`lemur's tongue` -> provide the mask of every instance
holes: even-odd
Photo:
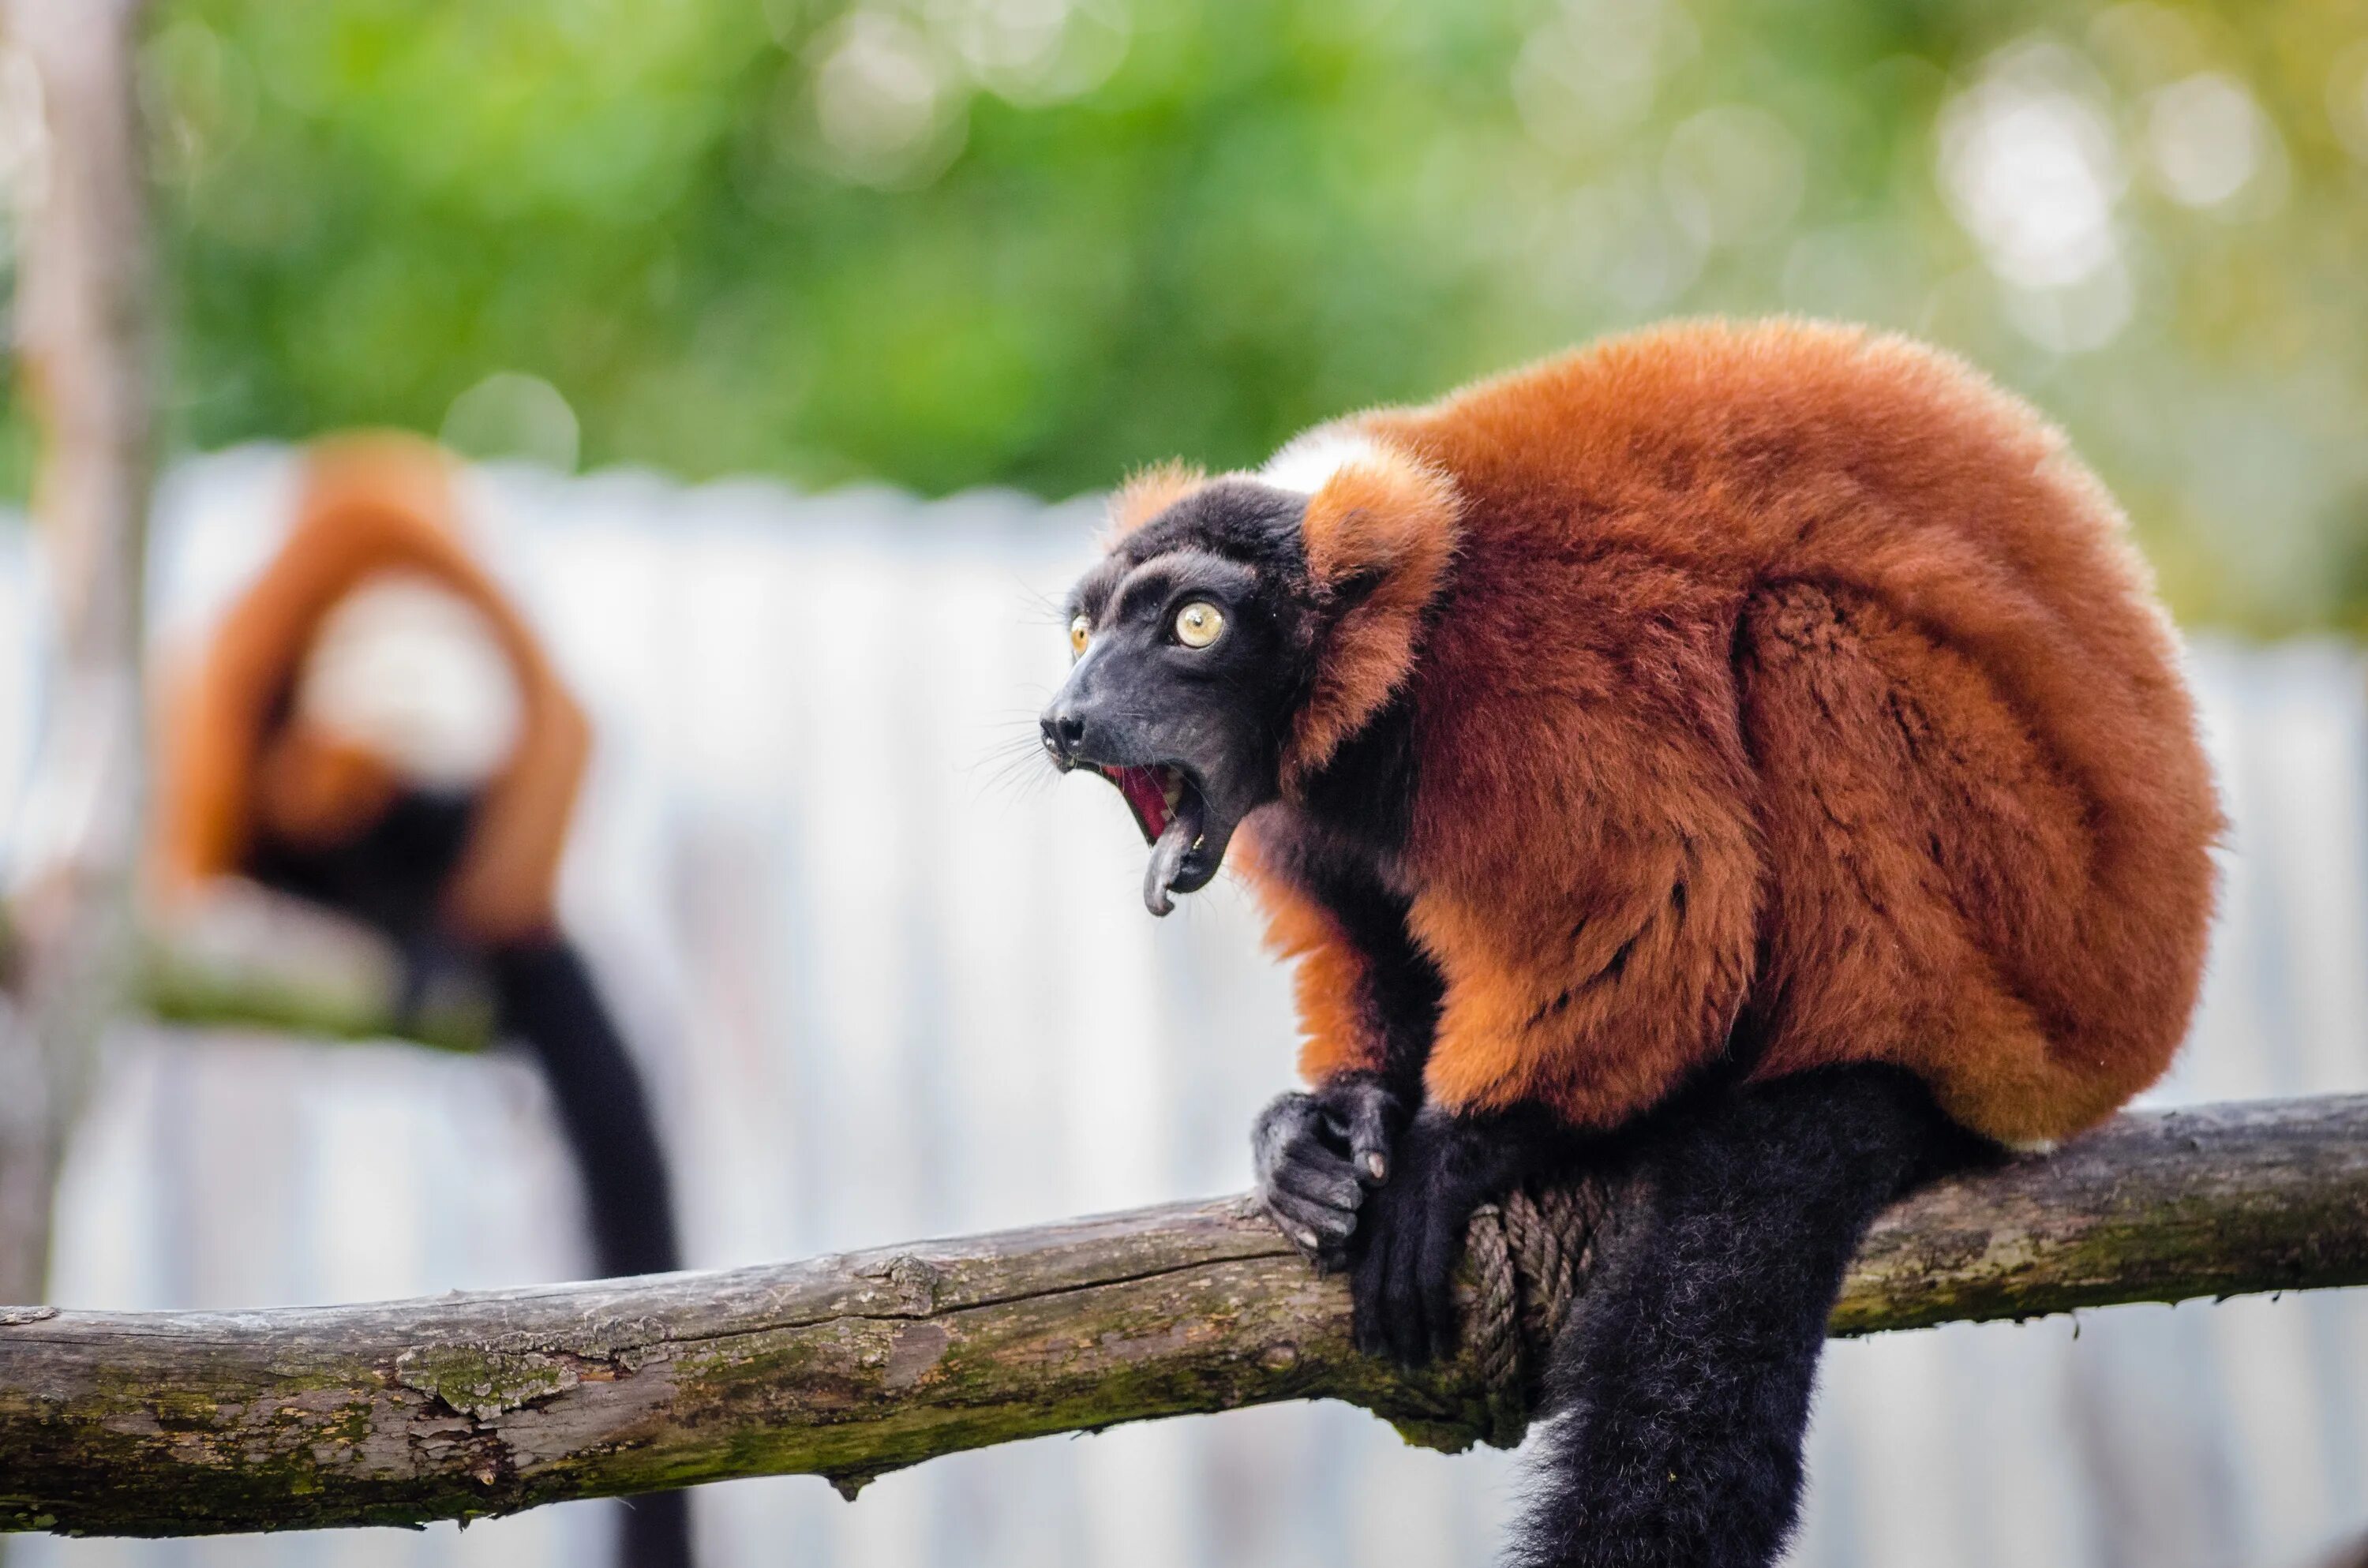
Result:
[[[1187,861],[1202,844],[1209,819],[1208,802],[1181,767],[1163,765],[1098,767],[1122,792],[1152,851],[1145,875],[1144,903],[1154,915],[1165,915],[1173,910],[1172,893],[1179,881],[1188,893],[1207,883],[1214,867],[1188,867]]]
[[[1206,818],[1206,805],[1199,790],[1187,783],[1180,790],[1174,812],[1158,833],[1145,873],[1144,894],[1147,910],[1160,917],[1171,912],[1174,906],[1170,890],[1183,873],[1185,858],[1201,843]],[[1155,819],[1145,814],[1146,825]]]
[[[1169,812],[1164,770],[1149,767],[1127,767],[1109,769],[1109,776],[1120,790],[1135,814],[1147,841],[1156,841],[1167,824]]]

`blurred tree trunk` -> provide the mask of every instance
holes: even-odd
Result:
[[[0,1022],[0,1301],[38,1301],[43,1293],[54,1182],[64,1137],[99,1038],[119,1009],[135,968],[133,898],[142,807],[141,674],[145,517],[153,478],[148,233],[134,65],[141,0],[6,0],[5,27],[17,86],[39,91],[40,144],[24,162],[18,216],[19,281],[14,316],[21,386],[41,430],[33,500],[49,594],[51,635],[34,786],[14,835],[12,1005]]]

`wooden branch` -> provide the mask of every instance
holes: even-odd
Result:
[[[308,901],[275,892],[242,879],[225,878],[161,914],[142,933],[142,960],[134,1001],[165,1023],[258,1028],[323,1039],[402,1038],[455,1051],[480,1051],[495,1035],[495,1002],[484,976],[455,971],[420,996],[406,996],[403,960],[390,940],[362,924]]]
[[[495,1003],[486,976],[458,967],[422,995],[407,996],[402,956],[382,935],[326,907],[227,877],[195,899],[182,900],[145,923],[137,935],[139,960],[127,1005],[165,1023],[207,1028],[252,1028],[331,1040],[399,1039],[459,1053],[477,1052],[494,1043]],[[21,945],[0,904],[0,976],[21,968],[11,957]]]
[[[0,1016],[0,1295],[37,1296],[46,1265],[51,1192],[65,1129],[82,1092],[97,1040],[119,1008],[137,962],[131,892],[140,833],[144,728],[140,692],[145,525],[154,466],[145,186],[133,66],[139,0],[6,0],[6,27],[40,95],[42,140],[21,181],[23,253],[15,313],[21,384],[43,435],[31,508],[40,526],[55,636],[38,745],[38,773],[17,833],[14,915],[17,1005]]]
[[[1168,1206],[1019,1232],[762,1267],[342,1308],[148,1315],[0,1308],[0,1528],[97,1533],[174,1534],[470,1518],[554,1501],[760,1474],[822,1473],[850,1494],[870,1477],[940,1454],[1054,1432],[1301,1397],[1346,1399],[1393,1419],[1422,1441],[1457,1447],[1487,1428],[1486,1392],[1468,1361],[1408,1377],[1350,1348],[1346,1288],[1314,1276],[1244,1199]],[[2017,1318],[2081,1306],[2368,1283],[2368,1095],[2132,1115],[2061,1152],[1946,1183],[1886,1214],[1862,1251],[1833,1322],[1846,1335],[1957,1319]]]

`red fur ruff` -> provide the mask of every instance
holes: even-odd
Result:
[[[1383,567],[1383,584],[1335,638],[1286,766],[1286,793],[1396,690],[1411,700],[1419,765],[1411,835],[1395,875],[1411,892],[1410,931],[1445,983],[1426,1093],[1456,1109],[1542,1101],[1583,1128],[1620,1124],[1742,1040],[1765,1077],[1841,1062],[1898,1062],[1920,1074],[1960,1122],[2005,1142],[2059,1138],[2096,1123],[2163,1072],[2183,1035],[2199,981],[2214,882],[2208,849],[2223,825],[2170,631],[2112,500],[2039,416],[1957,361],[1894,336],[1786,323],[1682,324],[1620,339],[1469,388],[1436,404],[1351,420],[1382,456],[1343,465],[1310,502],[1306,543],[1316,576]],[[1304,1070],[1315,1079],[1377,1062],[1361,964],[1331,921],[1252,853],[1243,858],[1299,968]],[[1167,469],[1155,487],[1160,506],[1189,492],[1194,477]]]

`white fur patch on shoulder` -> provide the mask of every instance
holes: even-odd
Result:
[[[1273,487],[1313,496],[1343,467],[1379,460],[1383,450],[1368,437],[1349,427],[1335,425],[1318,426],[1297,437],[1275,453],[1254,477]]]
[[[384,759],[404,778],[421,787],[453,789],[480,786],[499,772],[516,745],[523,722],[523,693],[496,630],[476,606],[423,574],[393,571],[370,576],[340,599],[321,620],[300,675],[296,704],[304,720]]]

